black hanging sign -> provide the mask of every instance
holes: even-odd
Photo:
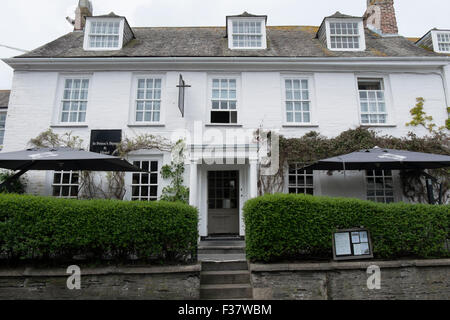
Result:
[[[90,151],[102,154],[108,155],[112,155],[115,150],[116,150],[118,145],[121,141],[122,135],[122,130],[92,130],[91,132]]]
[[[182,115],[183,118],[185,113],[184,107],[185,93],[185,88],[190,87],[191,87],[190,85],[186,85],[181,74],[180,73],[179,83],[180,84],[176,86],[179,88],[179,97],[178,106],[180,111]]]

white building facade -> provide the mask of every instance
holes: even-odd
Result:
[[[337,14],[325,19],[320,28],[266,26],[267,17],[247,14],[227,17],[227,28],[130,28],[125,18],[112,14],[105,16],[90,16],[87,9],[86,26],[28,54],[5,60],[15,70],[7,118],[3,152],[22,150],[29,147],[29,140],[50,128],[57,134],[71,133],[83,139],[85,148],[89,149],[93,131],[117,131],[124,139],[150,134],[171,139],[186,138],[187,150],[185,182],[190,189],[190,203],[200,210],[200,236],[227,234],[246,235],[241,209],[247,200],[258,195],[258,166],[260,159],[253,135],[257,129],[273,130],[286,137],[300,137],[313,130],[330,137],[361,126],[401,138],[413,129],[406,126],[417,97],[425,97],[425,109],[438,125],[444,125],[448,118],[449,94],[449,57],[422,49],[399,35],[379,35],[364,25],[367,19]],[[397,172],[337,172],[330,176],[325,172],[309,172],[290,164],[292,170],[287,170],[285,192],[360,198],[383,202],[404,201]],[[127,174],[125,200],[157,200],[168,181],[162,179],[160,172],[162,166],[171,162],[171,153],[157,150],[140,150],[130,154],[128,160],[145,169],[149,174]],[[76,198],[79,178],[77,173],[32,172],[28,174],[28,193]],[[180,74],[186,83],[183,115],[179,108],[179,84]],[[372,181],[380,181],[381,189],[371,190]],[[414,128],[414,132],[420,136],[426,135],[426,129]]]

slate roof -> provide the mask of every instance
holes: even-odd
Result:
[[[362,19],[362,17],[352,16],[340,13],[338,10],[337,12],[330,16],[326,17],[327,18],[336,18],[341,19],[350,18],[352,19],[357,18]]]
[[[10,94],[10,90],[0,90],[0,108],[3,108],[8,107]]]
[[[132,40],[120,50],[114,51],[83,51],[83,44],[84,33],[79,31],[66,34],[58,39],[28,53],[19,56],[19,58],[44,58],[48,57],[57,58],[98,57],[409,57],[440,56],[440,55],[421,48],[402,36],[382,37],[367,29],[365,30],[367,49],[363,52],[348,52],[330,51],[315,37],[318,27],[304,26],[267,26],[267,42],[268,48],[264,50],[229,50],[225,27],[156,27],[132,28],[136,38]]]

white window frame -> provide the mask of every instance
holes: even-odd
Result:
[[[157,126],[164,126],[166,110],[165,109],[167,100],[166,91],[166,73],[135,73],[132,78],[130,101],[129,117],[128,122],[129,126],[138,126],[146,127]],[[160,109],[160,116],[159,121],[136,121],[137,104],[138,92],[138,85],[139,81],[144,79],[161,79],[161,86]]]
[[[145,162],[149,162],[149,173],[141,172],[131,172],[130,195],[130,201],[155,201],[159,200],[161,193],[161,177],[160,173],[162,166],[162,162],[160,159],[153,157],[138,157],[130,160],[131,163],[140,162],[140,163]],[[150,190],[152,186],[157,186],[157,193],[156,197],[150,195]],[[148,187],[148,194],[145,198],[141,194],[141,187]],[[157,174],[157,184],[151,183],[151,174]],[[151,171],[151,162],[155,162],[158,164],[157,171]],[[148,174],[148,183],[144,184],[142,182],[142,177],[144,174]],[[133,196],[133,188],[138,186],[139,190],[139,196]],[[134,175],[139,174],[139,183],[135,184],[133,182]]]
[[[0,152],[3,148],[4,144],[4,139],[6,131],[6,127],[7,113],[7,109],[0,109],[0,116],[4,114],[5,116],[5,120],[3,125],[3,129],[1,126],[0,128],[0,132],[3,132],[3,136],[0,140]]]
[[[87,17],[86,21],[86,25],[85,29],[83,46],[84,50],[89,51],[112,51],[121,50],[123,46],[125,20],[124,18],[110,17],[104,17],[100,18],[94,17]],[[120,21],[119,30],[119,39],[117,47],[91,47],[90,44],[89,38],[91,34],[91,21],[100,22],[105,22]]]
[[[262,50],[267,49],[267,38],[266,25],[266,21],[265,17],[247,17],[243,18],[239,17],[230,17],[227,22],[228,26],[228,45],[229,49],[234,50]],[[237,35],[233,33],[233,22],[261,22],[261,47],[235,47],[233,41],[233,35]],[[253,34],[238,34],[241,35],[253,35]],[[255,35],[259,34],[254,34]]]
[[[361,126],[392,126],[392,113],[389,107],[390,103],[388,86],[388,82],[386,77],[381,76],[357,76],[356,79],[357,98],[358,102],[358,106],[359,122]],[[361,100],[359,86],[359,80],[365,81],[363,80],[372,81],[380,81],[382,85],[382,89],[384,97],[385,109],[386,118],[386,122],[382,123],[370,123],[372,122],[364,123],[362,121],[362,114],[383,114],[381,113],[375,113],[367,112],[363,113],[361,106]],[[368,105],[368,110],[370,108]],[[378,104],[377,107],[378,109]]]
[[[301,193],[297,193],[298,189],[311,190],[312,190],[312,194],[310,195],[317,195],[316,184],[316,178],[313,170],[309,170],[312,172],[311,173],[307,173],[303,165],[299,163],[288,163],[287,172],[287,187],[286,191],[289,195],[290,193],[289,189],[293,189],[293,188],[297,189],[295,194],[303,194]],[[296,179],[296,184],[290,184],[289,177],[293,175],[289,173],[290,169],[290,166],[294,166],[296,167],[296,171],[295,175]],[[305,182],[305,184],[298,184],[298,177],[302,177]],[[306,184],[306,178],[311,176],[312,180],[312,184]],[[302,174],[298,174],[297,171],[299,170],[303,170],[305,172]],[[306,194],[310,194],[308,193],[303,193]]]
[[[74,126],[75,127],[86,126],[87,124],[88,114],[92,90],[92,74],[64,74],[59,77],[58,83],[58,91],[56,97],[56,108],[57,112],[54,113],[53,124],[54,125],[68,127]],[[88,92],[87,95],[86,116],[84,122],[62,122],[63,102],[64,99],[65,83],[69,79],[74,79],[89,80]]]
[[[365,51],[366,49],[365,33],[362,19],[354,19],[350,18],[340,19],[336,19],[332,18],[334,19],[326,19],[325,22],[326,32],[327,46],[329,50],[334,51]],[[330,23],[358,23],[358,27],[359,33],[358,35],[359,39],[359,48],[332,48],[331,45],[331,32]]]
[[[241,85],[241,76],[238,74],[210,74],[208,77],[208,82],[207,109],[205,122],[209,125],[218,126],[236,126],[240,125],[240,117]],[[237,111],[237,123],[215,123],[211,122],[211,111],[217,111],[217,109],[213,109],[213,79],[223,80],[222,79],[232,80],[232,79],[236,80],[236,109],[226,109],[226,111]],[[218,109],[219,111],[222,109]]]
[[[377,202],[378,202],[377,199],[380,198],[384,199],[384,201],[378,203],[389,203],[387,202],[386,202],[386,198],[392,198],[392,203],[396,202],[396,198],[394,172],[393,170],[365,170],[364,172],[365,186],[365,190],[366,200]],[[382,185],[383,196],[377,196],[376,193],[379,190],[375,187],[373,190],[375,193],[373,197],[368,195],[369,189],[369,184],[368,179],[372,178],[375,179],[374,180],[375,186],[376,186],[376,179],[378,178],[382,178],[383,180],[383,187]],[[385,179],[391,179],[392,185],[392,196],[387,196],[386,193],[386,184]],[[374,175],[372,176],[367,175],[367,171],[373,171]],[[381,171],[383,175],[376,175],[376,171]],[[391,175],[386,175],[385,172],[387,171],[391,171]]]
[[[282,75],[281,79],[282,81],[281,88],[282,86],[282,99],[283,121],[284,125],[289,126],[308,126],[313,124],[313,118],[314,84],[313,77],[306,75]],[[295,122],[295,111],[294,111],[294,121],[288,123],[287,114],[287,106],[286,104],[288,101],[286,93],[286,80],[291,80],[308,81],[308,90],[309,100],[304,100],[302,95],[302,100],[299,100],[299,102],[304,102],[309,101],[309,122]],[[294,101],[296,99],[290,99],[290,101]],[[296,110],[294,105],[293,110]],[[302,118],[303,120],[303,113]]]
[[[444,31],[434,30],[433,29],[432,34],[433,50],[438,53],[450,54],[450,50],[448,51],[444,51],[440,50],[439,46],[438,35],[439,34],[447,34],[450,38],[450,31]]]
[[[51,193],[53,197],[59,198],[72,199],[76,199],[79,197],[81,172],[79,171],[54,171],[52,177],[52,184]],[[64,187],[68,187],[69,189],[69,196],[64,196],[62,195],[62,191]],[[78,174],[78,183],[72,183],[72,175],[74,174]],[[78,188],[77,192],[77,196],[70,196],[72,188],[74,188],[76,187]],[[60,181],[60,183],[55,183],[54,179],[56,174],[61,174]],[[64,175],[69,175],[69,183],[64,184],[63,179]],[[55,196],[54,193],[54,188],[56,187],[60,187],[59,196]]]

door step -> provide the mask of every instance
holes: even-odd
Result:
[[[242,241],[246,238],[245,237],[237,235],[224,235],[222,236],[218,235],[220,236],[213,236],[201,237],[201,241],[223,241],[221,240],[230,241],[234,241],[232,240],[238,241]]]
[[[238,270],[232,271],[226,270],[228,271],[205,271],[201,272],[201,283],[206,285],[213,284],[250,284],[250,273],[246,270]]]
[[[248,270],[248,266],[247,261],[225,261],[221,262],[211,261],[203,261],[202,264],[202,271],[231,271],[244,270]]]
[[[200,299],[231,299],[252,298],[252,286],[249,284],[206,284],[200,286]]]
[[[198,254],[198,260],[201,261],[202,269],[200,276],[200,299],[252,299],[253,295],[253,291],[251,283],[251,276],[249,270],[245,252],[245,241],[233,240],[225,241],[221,239],[219,240],[201,241],[199,245]]]
[[[198,254],[244,254],[245,252],[246,251],[242,248],[238,247],[224,247],[220,246],[214,247],[210,246],[212,247],[199,247],[198,250]]]

